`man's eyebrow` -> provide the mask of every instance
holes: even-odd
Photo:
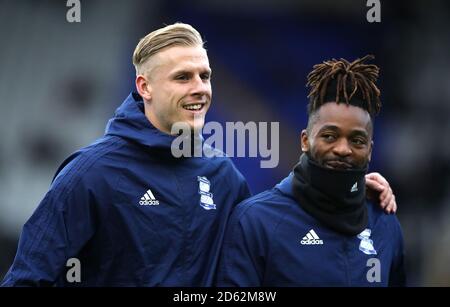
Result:
[[[185,74],[190,74],[191,72],[185,69],[181,69],[177,70],[172,71],[171,75],[172,73],[172,75]]]
[[[340,129],[338,126],[334,125],[323,125],[319,130],[319,132],[321,132],[325,130],[340,131]],[[369,135],[367,131],[360,129],[355,129],[351,131],[351,135],[362,135],[366,137]]]
[[[338,127],[334,125],[326,125],[322,126],[319,130],[319,132],[325,130],[331,130],[338,131],[340,130],[339,127]]]
[[[171,73],[172,75],[183,74],[192,74],[192,71],[188,69],[180,68],[182,69],[175,70]],[[209,74],[212,74],[212,70],[210,69],[203,69],[202,68],[201,73],[205,73],[205,72]]]
[[[369,133],[367,131],[359,129],[356,129],[352,131],[351,134],[352,135],[361,135],[365,137],[368,137]]]
[[[212,74],[212,70],[208,68],[207,68],[203,70],[202,69],[202,73],[206,73],[205,72],[211,75]]]

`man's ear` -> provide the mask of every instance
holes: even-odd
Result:
[[[371,141],[370,146],[368,158],[368,162],[372,161],[371,160],[372,150],[373,152],[374,141]]]
[[[306,129],[303,129],[301,133],[301,146],[302,152],[308,152],[310,148],[309,149],[308,133]]]
[[[148,80],[145,76],[141,75],[138,75],[136,78],[135,82],[136,88],[139,94],[144,100],[145,101],[150,101],[152,97],[152,89],[150,84]]]

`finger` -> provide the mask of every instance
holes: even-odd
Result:
[[[386,213],[390,214],[395,212],[393,210],[394,206],[394,202],[392,200],[391,198],[391,200],[388,205],[387,205],[385,209]]]
[[[387,188],[389,189],[386,189],[380,193],[379,198],[380,202],[384,202],[384,206],[385,205],[389,204],[390,198],[391,197],[393,193],[391,188]]]
[[[391,194],[389,195],[388,195],[386,199],[383,201],[383,205],[382,206],[387,213],[390,213],[391,209],[389,206],[391,204],[393,197],[393,195]]]
[[[377,172],[372,172],[370,173],[369,173],[365,175],[367,177],[365,178],[369,178],[373,179],[375,177],[380,177],[381,175]]]
[[[378,198],[380,203],[381,204],[383,208],[387,206],[388,205],[390,201],[390,197],[392,193],[391,192],[389,189],[385,189],[384,191],[380,193]]]
[[[387,187],[389,187],[389,185],[385,179],[380,175],[377,173],[366,174],[366,179],[369,183],[369,185],[375,189],[379,190],[381,188],[379,188],[380,186],[384,188]]]
[[[394,212],[395,207],[396,207],[395,197],[392,193],[392,196],[390,198],[389,203],[387,199],[386,201],[387,205],[386,206],[386,210],[388,210],[390,212]]]
[[[375,180],[369,178],[368,180],[366,177],[366,186],[370,189],[374,190],[378,192],[383,192],[381,191],[385,190],[385,187]]]
[[[396,213],[397,211],[397,205],[395,195],[393,195],[390,205],[392,207],[391,211],[393,212],[391,213]]]
[[[376,172],[374,172],[366,175],[366,179],[368,178],[375,181],[384,186],[388,187],[389,185],[388,181],[380,174]]]

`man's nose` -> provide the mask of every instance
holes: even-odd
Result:
[[[352,150],[347,140],[343,138],[336,142],[334,147],[333,148],[333,152],[337,155],[343,157],[348,156],[352,154]]]
[[[196,76],[194,79],[193,89],[193,93],[191,94],[198,95],[203,95],[210,92],[210,84],[209,80],[205,80],[200,77],[201,76]]]

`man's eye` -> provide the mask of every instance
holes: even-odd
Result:
[[[334,135],[330,134],[324,134],[326,135],[322,135],[322,138],[326,140],[327,141],[334,141],[336,139]]]
[[[174,78],[177,80],[188,80],[188,76],[183,74],[184,75],[179,75]]]
[[[353,139],[353,140],[352,142],[357,145],[365,145],[366,143],[366,141],[362,139]]]
[[[209,80],[211,77],[211,75],[206,73],[204,74],[203,74],[200,76],[202,80]]]

